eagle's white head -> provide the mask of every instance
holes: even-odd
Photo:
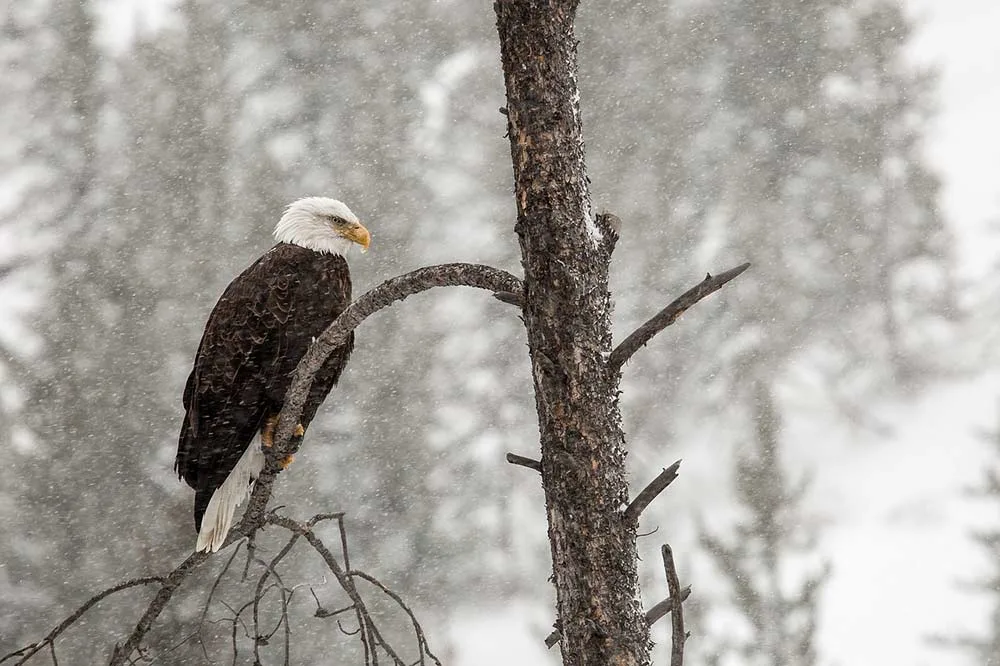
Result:
[[[318,252],[345,255],[353,243],[360,245],[363,252],[368,249],[370,242],[370,233],[359,221],[352,211],[342,202],[331,198],[319,197],[308,197],[297,200],[288,206],[274,230],[274,236],[277,241],[293,244]]]

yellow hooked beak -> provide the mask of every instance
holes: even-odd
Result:
[[[343,234],[344,237],[360,245],[362,249],[362,252],[366,252],[370,246],[371,238],[370,232],[365,227],[358,222],[347,229]]]

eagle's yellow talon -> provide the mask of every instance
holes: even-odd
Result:
[[[293,432],[294,437],[300,438],[304,436],[305,431],[302,425],[298,424],[295,428]]]
[[[294,455],[289,455],[280,462],[280,465],[283,470],[287,469],[294,461]]]
[[[261,430],[261,441],[263,446],[269,448],[273,446],[273,439],[278,420],[276,416],[267,418]]]

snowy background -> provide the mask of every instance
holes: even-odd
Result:
[[[754,260],[756,276],[709,300],[633,360],[625,372],[624,419],[634,450],[633,485],[642,486],[660,468],[682,457],[681,476],[643,521],[644,592],[647,608],[665,593],[658,578],[657,547],[671,541],[684,577],[694,586],[689,663],[964,666],[1000,659],[956,644],[971,638],[1000,644],[1000,591],[979,589],[998,574],[989,551],[972,537],[1000,525],[998,500],[973,496],[1000,461],[987,436],[1000,428],[1000,377],[991,348],[997,334],[997,253],[1000,250],[1000,5],[986,0],[814,3],[838,20],[818,23],[766,0],[699,2],[733,20],[672,22],[666,12],[622,2],[614,11],[590,2],[581,7],[582,102],[596,207],[608,207],[627,222],[614,267],[619,337],[705,273]],[[187,552],[190,495],[171,473],[180,388],[209,307],[228,279],[268,245],[267,231],[284,202],[311,192],[342,196],[374,232],[372,253],[351,260],[357,292],[420,264],[458,259],[487,262],[519,272],[511,221],[509,156],[497,107],[503,104],[491,15],[487,7],[430,2],[426,8],[377,3],[94,3],[92,24],[67,0],[12,2],[0,33],[0,440],[11,463],[0,473],[0,656],[44,633],[91,593],[122,577],[164,570]],[[343,508],[352,520],[355,558],[421,612],[433,647],[454,664],[558,663],[558,655],[539,648],[552,620],[541,494],[529,472],[503,464],[503,452],[533,455],[536,435],[522,334],[507,307],[459,292],[417,298],[366,323],[339,398],[333,395],[277,500],[297,516]],[[844,156],[870,149],[893,176],[874,199],[845,197],[862,212],[832,231],[808,261],[827,261],[829,247],[852,299],[897,299],[903,328],[918,332],[895,340],[871,309],[840,301],[838,282],[785,301],[813,272],[795,274],[781,287],[781,272],[795,270],[795,249],[816,239],[767,220],[811,217],[807,203],[824,197],[823,179],[852,188],[853,167],[812,177],[803,158],[772,161],[768,140],[788,126],[808,126],[816,100],[754,94],[795,78],[731,65],[759,34],[748,15],[785,18],[803,31],[774,47],[814,45],[817,28],[874,15],[874,8],[895,7],[911,22],[891,75],[937,72],[930,85],[877,83],[875,97],[914,103],[898,111],[899,122],[869,136],[869,143],[843,141],[840,133],[871,120],[834,106],[814,131],[820,146],[836,145]],[[732,541],[749,508],[739,499],[739,462],[766,449],[746,441],[761,402],[740,386],[767,385],[779,422],[784,484],[809,480],[799,501],[786,509],[791,540],[778,587],[791,595],[826,562],[830,576],[818,587],[815,632],[806,632],[817,657],[780,660],[762,648],[790,628],[757,628],[707,550],[704,533]],[[68,635],[65,643],[100,653],[120,638],[139,596]],[[856,240],[877,231],[854,227],[857,218],[932,236],[915,270],[896,242],[874,248]],[[157,646],[174,645],[198,615],[194,594],[167,618]],[[856,277],[864,264],[897,268],[913,291],[881,292],[879,278]],[[905,21],[888,9],[877,39],[906,34]],[[301,663],[330,663],[324,642],[301,645]],[[878,49],[830,68],[850,79]],[[98,46],[92,62],[71,37],[84,27]],[[937,307],[945,272],[955,290],[945,317]],[[79,88],[87,62],[98,64],[88,80],[102,94]],[[767,198],[771,166],[786,196]],[[822,332],[844,315],[843,339]],[[903,138],[871,149],[871,136]]]

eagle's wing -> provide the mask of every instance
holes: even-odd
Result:
[[[197,529],[214,491],[221,486],[246,451],[267,417],[278,415],[295,367],[315,337],[351,302],[351,281],[346,261],[340,256],[321,255],[293,246],[279,243],[231,283],[210,315],[184,394],[185,419],[183,423],[175,466],[179,475],[196,490],[195,515]],[[307,428],[322,401],[337,382],[353,347],[353,333],[342,347],[334,351],[314,379],[300,422]]]
[[[287,325],[294,315],[298,276],[280,248],[275,248],[259,259],[229,285],[210,315],[184,394],[185,417],[179,442],[176,470],[196,491],[209,494],[223,482],[255,436],[270,410],[277,407],[269,396],[286,391],[288,381],[284,376],[290,338],[295,336]]]

